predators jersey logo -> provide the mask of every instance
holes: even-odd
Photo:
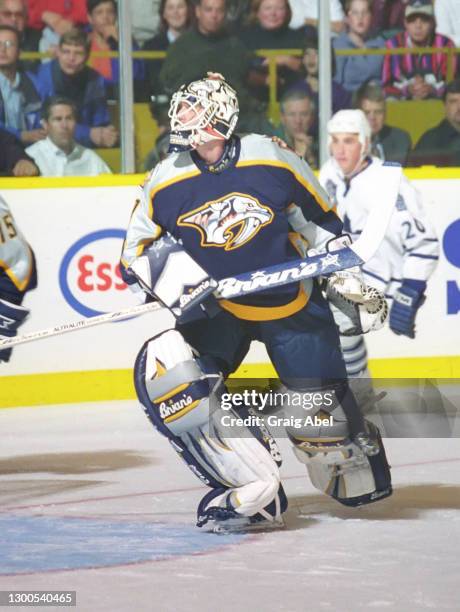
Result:
[[[239,248],[253,238],[261,228],[272,222],[274,215],[271,209],[261,204],[256,198],[241,193],[231,193],[218,200],[208,202],[191,212],[183,215],[178,219],[178,225],[192,227],[200,232],[201,238],[201,246],[208,247],[222,247],[227,251]]]

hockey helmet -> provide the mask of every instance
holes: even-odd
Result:
[[[332,140],[332,135],[339,133],[354,133],[358,134],[359,140],[362,146],[362,158],[369,154],[371,137],[371,129],[363,110],[355,110],[347,109],[341,110],[334,114],[328,123],[328,144],[330,148]]]
[[[232,134],[238,121],[239,107],[236,92],[225,80],[221,74],[208,72],[206,78],[183,85],[172,97],[168,114],[171,126],[170,143],[170,151],[184,151],[193,149],[212,140],[228,140]]]

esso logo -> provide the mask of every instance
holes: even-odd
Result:
[[[121,277],[119,266],[119,261],[122,244],[126,231],[119,229],[107,229],[88,234],[80,239],[71,246],[65,255],[61,264],[59,274],[60,287],[64,297],[71,307],[84,316],[89,317],[112,311],[127,305],[125,301],[121,302],[120,296],[130,292]]]
[[[449,225],[445,231],[443,239],[443,248],[445,256],[449,263],[460,271],[460,220],[456,220]],[[460,310],[460,290],[459,286],[455,280],[447,280],[447,311],[449,315],[456,315]]]

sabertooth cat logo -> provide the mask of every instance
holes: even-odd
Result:
[[[247,195],[238,193],[231,193],[221,199],[209,202],[189,213],[182,215],[178,220],[178,225],[192,227],[200,232],[201,238],[201,247],[223,247],[226,251],[237,249],[254,238],[261,228],[272,222],[274,215],[271,209],[263,205],[256,199]]]

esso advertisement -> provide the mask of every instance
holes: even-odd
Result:
[[[79,313],[87,317],[94,316],[128,306],[133,303],[133,295],[121,277],[119,266],[119,261],[125,230],[119,229],[104,229],[85,235],[72,244],[64,256],[60,267],[59,276],[60,288],[65,299],[71,307]]]

